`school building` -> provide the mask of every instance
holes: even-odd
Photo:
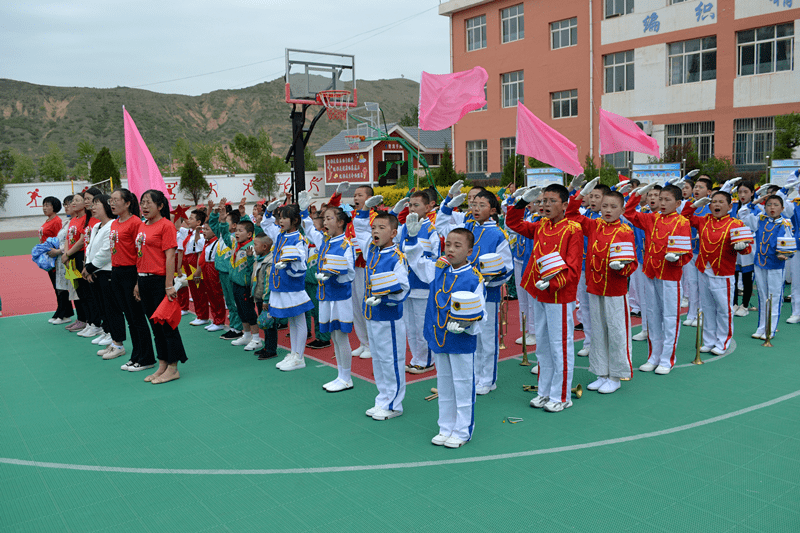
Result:
[[[800,0],[495,0],[453,0],[441,3],[439,13],[450,18],[451,71],[455,72],[481,66],[489,73],[486,108],[468,114],[452,130],[455,168],[474,178],[498,177],[504,163],[515,151],[516,101],[523,102],[533,113],[577,145],[581,161],[590,153],[599,165],[598,107],[635,120],[663,149],[692,140],[700,158],[729,157],[739,171],[763,169],[775,142],[775,116],[800,111],[800,75],[795,64]],[[623,152],[603,156],[622,172],[631,163],[647,163],[647,156]]]

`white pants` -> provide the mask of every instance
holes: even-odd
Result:
[[[697,311],[700,306],[699,283],[699,272],[696,267],[695,262],[698,256],[694,255],[691,261],[682,267],[683,274],[682,279],[684,283],[685,295],[689,302],[687,315],[687,319],[694,320],[697,316]]]
[[[758,295],[758,328],[756,333],[763,335],[766,331],[766,322],[767,304],[770,294],[772,295],[772,307],[771,336],[774,336],[776,330],[780,319],[780,312],[783,301],[783,291],[785,276],[784,269],[765,269],[755,266],[754,271]]]
[[[485,304],[485,312],[486,322],[481,325],[480,332],[476,335],[477,339],[477,346],[475,356],[475,378],[477,387],[488,387],[494,385],[497,380],[497,370],[499,351],[499,339],[498,320],[499,304],[496,302],[487,302]]]
[[[646,283],[648,304],[647,308],[648,316],[648,348],[649,352],[648,363],[670,368],[674,365],[676,348],[680,332],[680,305],[681,299],[680,282],[646,278]]]
[[[340,330],[335,330],[331,332],[331,339],[333,343],[337,362],[338,378],[345,382],[351,381],[351,367],[352,361],[351,348],[348,334]]]
[[[525,313],[526,321],[527,334],[535,334],[535,327],[533,317],[533,296],[524,288],[520,284],[524,272],[522,263],[514,260],[514,276],[518,301],[518,306],[520,329],[522,332],[522,317]]]
[[[590,366],[589,370],[599,377],[632,378],[630,312],[627,296],[600,296],[589,293],[589,298],[591,302],[591,318],[593,325],[594,341],[589,356]]]
[[[724,353],[728,348],[734,332],[733,319],[732,300],[734,289],[734,276],[713,276],[707,271],[700,274],[700,288],[701,306],[704,318],[703,327],[703,345],[708,348],[716,348]]]
[[[381,409],[403,411],[402,404],[406,391],[405,370],[405,324],[402,320],[388,321],[367,320],[366,324],[371,348],[373,372],[378,392],[375,402],[375,406]]]
[[[355,267],[355,276],[352,283],[353,323],[354,329],[361,346],[369,350],[369,341],[366,324],[366,320],[364,314],[362,305],[365,297],[365,268],[359,267]]]
[[[632,312],[641,312],[640,303],[642,299],[640,296],[639,288],[635,282],[634,284],[633,275],[629,280],[628,303]],[[637,270],[639,269],[641,265],[637,265]]]
[[[299,315],[293,316],[288,318],[288,323],[290,335],[290,343],[292,351],[303,357],[304,355],[304,350],[307,340],[307,335],[308,331],[304,313]]]
[[[439,413],[438,424],[440,433],[444,435],[450,435],[467,442],[471,439],[474,427],[475,384],[474,369],[474,354],[441,354],[434,354],[436,366]]]
[[[791,315],[800,316],[800,253],[795,253],[790,263],[791,276],[793,280],[791,288],[791,308],[792,310]]]
[[[424,324],[427,305],[427,299],[407,298],[404,303],[404,308],[403,319],[405,323],[408,343],[412,356],[409,364],[425,367],[433,365],[433,356],[423,335],[425,324]]]
[[[646,310],[648,306],[647,292],[646,287],[646,277],[643,272],[643,267],[640,263],[637,268],[631,276],[631,293],[633,293],[634,286],[638,297],[638,305],[641,316],[642,331],[647,332],[647,314]],[[633,303],[629,304],[633,307]]]
[[[571,396],[571,388],[574,366],[574,326],[573,313],[575,309],[575,302],[560,304],[543,303],[534,299],[534,304],[536,316],[537,358],[539,364],[538,385],[538,395],[549,397],[553,401],[566,402]]]
[[[592,340],[591,316],[590,301],[588,295],[586,284],[585,272],[582,270],[577,290],[577,298],[580,303],[580,307],[577,313],[577,318],[583,326],[583,331],[585,338],[583,342],[583,349],[591,348]]]

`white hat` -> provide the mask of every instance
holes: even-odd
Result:
[[[672,235],[668,237],[668,242],[666,252],[678,254],[692,253],[691,236]]]
[[[458,291],[451,294],[451,303],[450,316],[455,319],[461,321],[473,321],[480,320],[483,315],[483,310],[480,304],[480,298],[472,292],[468,291]]]
[[[401,289],[398,279],[394,272],[389,272],[373,273],[370,277],[370,282],[371,290],[370,295],[377,296],[388,294]]]
[[[633,243],[628,241],[613,242],[609,249],[609,261],[624,261],[631,262],[635,260],[636,256]]]
[[[730,229],[730,234],[731,242],[735,244],[741,242],[750,242],[754,241],[754,237],[751,230],[745,226],[738,227],[734,227]]]
[[[292,261],[300,259],[300,254],[299,250],[296,246],[292,245],[287,245],[282,247],[280,254],[279,261]]]
[[[567,266],[563,259],[558,252],[553,252],[537,258],[537,265],[542,279],[547,280],[553,277],[562,270],[567,268]]]
[[[496,253],[489,253],[478,256],[478,259],[480,272],[485,275],[499,274],[503,269],[503,265],[504,265],[502,257]]]
[[[777,240],[777,252],[784,254],[794,254],[797,250],[796,241],[794,237],[779,237]]]

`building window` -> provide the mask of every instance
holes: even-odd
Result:
[[[632,13],[634,8],[634,0],[606,0],[605,18],[607,19],[627,14]]]
[[[671,5],[685,2],[690,0],[669,0],[669,5]]]
[[[738,119],[734,120],[734,165],[752,165],[763,164],[767,155],[773,151],[775,134],[774,117],[761,117],[760,118]]]
[[[467,51],[471,51],[486,48],[487,44],[486,23],[486,15],[482,15],[467,20],[466,23],[467,45]]]
[[[524,6],[520,4],[515,6],[501,10],[502,43],[506,43],[524,39]]]
[[[609,93],[627,91],[634,89],[634,53],[632,50],[608,55],[604,56],[605,84],[605,92]]]
[[[487,172],[487,140],[479,140],[477,141],[467,141],[467,173]]]
[[[430,167],[439,167],[441,164],[441,153],[429,153],[424,155],[426,161]]]
[[[508,160],[515,156],[516,142],[516,137],[511,137],[509,138],[501,138],[501,158],[502,166],[504,167]]]
[[[616,169],[618,173],[628,174],[629,168],[629,162],[632,161],[632,152],[624,151],[626,152],[618,152],[611,154],[602,155],[602,162],[608,162]]]
[[[578,108],[577,89],[571,90],[551,93],[552,106],[554,119],[559,118],[573,117],[578,115]]]
[[[714,155],[715,148],[714,143],[715,124],[713,120],[712,121],[700,122],[666,125],[665,131],[666,143],[667,148],[678,145],[682,145],[691,142],[701,161],[707,160]]]
[[[737,32],[738,58],[738,76],[744,76],[782,71],[793,70],[794,22]]]
[[[669,55],[670,83],[672,85],[716,79],[716,36],[696,39],[668,44]]]
[[[573,18],[555,22],[550,24],[552,49],[555,49],[577,45],[577,17],[573,17]]]
[[[502,75],[502,83],[503,105],[504,108],[516,106],[518,101],[524,104],[524,76],[523,71],[517,71],[515,72],[507,73]]]

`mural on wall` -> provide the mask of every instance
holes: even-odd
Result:
[[[38,202],[38,198],[41,198],[38,187],[32,191],[28,191],[27,193],[30,197],[30,201],[25,205],[31,208],[37,208],[41,207]],[[31,205],[32,202],[35,205]]]
[[[338,183],[346,181],[351,182],[360,182],[369,181],[368,153],[354,153],[352,154],[344,154],[325,157],[325,172],[327,183]]]

